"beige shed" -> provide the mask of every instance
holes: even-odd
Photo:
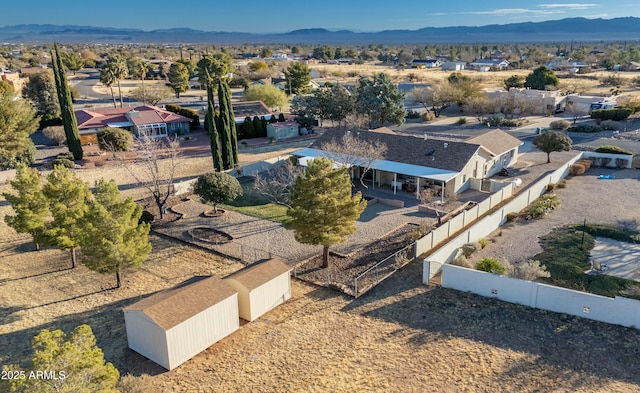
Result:
[[[218,277],[208,277],[193,283],[160,292],[129,306],[124,309],[124,313],[128,343],[130,348],[165,368],[170,370],[190,359],[213,344],[239,328],[238,301],[238,292]]]
[[[291,297],[290,267],[278,259],[271,259],[248,266],[224,278],[224,281],[238,292],[239,317],[248,321],[253,321],[277,306],[283,303]]]

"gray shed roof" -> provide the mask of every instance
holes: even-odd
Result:
[[[276,257],[268,260],[250,265],[224,278],[227,279],[233,279],[250,290],[257,288],[266,283],[272,279],[290,271],[292,269]]]
[[[387,152],[383,159],[387,161],[449,171],[460,172],[480,148],[479,144],[463,142],[447,141],[410,136],[397,135],[372,131],[363,131],[358,134],[352,131],[352,135],[362,138],[375,145],[383,144],[387,146]],[[311,148],[321,150],[323,144],[335,139],[340,140],[347,131],[339,130],[328,130],[312,144]],[[295,151],[294,155],[302,155]]]
[[[193,283],[169,289],[155,294],[125,308],[124,311],[141,311],[166,331],[174,327],[207,309],[234,295],[238,292],[225,283],[221,278],[211,276]]]

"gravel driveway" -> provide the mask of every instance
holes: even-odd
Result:
[[[492,242],[486,248],[475,253],[470,259],[474,263],[485,257],[491,257],[514,262],[525,260],[530,258],[543,251],[538,241],[539,237],[549,233],[553,228],[575,223],[582,223],[586,219],[587,223],[598,224],[606,224],[626,227],[631,229],[640,230],[640,223],[638,219],[638,202],[640,198],[640,171],[633,169],[616,170],[610,169],[592,168],[583,175],[574,177],[566,181],[566,187],[555,190],[561,205],[547,216],[541,219],[525,221],[521,220],[503,226],[490,235]],[[616,179],[610,180],[602,180],[597,177],[601,174],[615,174]]]

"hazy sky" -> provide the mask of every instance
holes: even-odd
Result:
[[[20,24],[62,24],[138,28],[145,30],[178,27],[186,27],[208,31],[259,32],[287,32],[296,29],[318,27],[333,29],[343,28],[358,31],[377,31],[393,29],[418,29],[424,27],[434,27],[468,25],[473,26],[559,19],[571,17],[606,18],[629,16],[640,16],[640,0],[602,0],[590,3],[573,3],[558,1],[493,0],[489,1],[471,0],[397,0],[393,1],[371,0],[325,0],[309,2],[302,0],[236,0],[222,1],[218,0],[198,1],[138,0],[134,1],[112,0],[104,2],[81,0],[30,0],[28,4],[13,0],[3,2],[0,18],[0,26]]]

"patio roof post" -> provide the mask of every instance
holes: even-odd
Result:
[[[420,178],[418,177],[416,177],[416,199],[419,199],[420,193]]]
[[[394,172],[393,185],[393,191],[394,195],[396,195],[396,191],[397,185],[396,180],[397,182],[397,173]]]
[[[445,182],[443,181],[441,181],[441,203],[444,204],[444,200],[445,186]]]
[[[373,171],[372,182],[372,189],[375,190],[376,171],[375,169],[371,170]]]

